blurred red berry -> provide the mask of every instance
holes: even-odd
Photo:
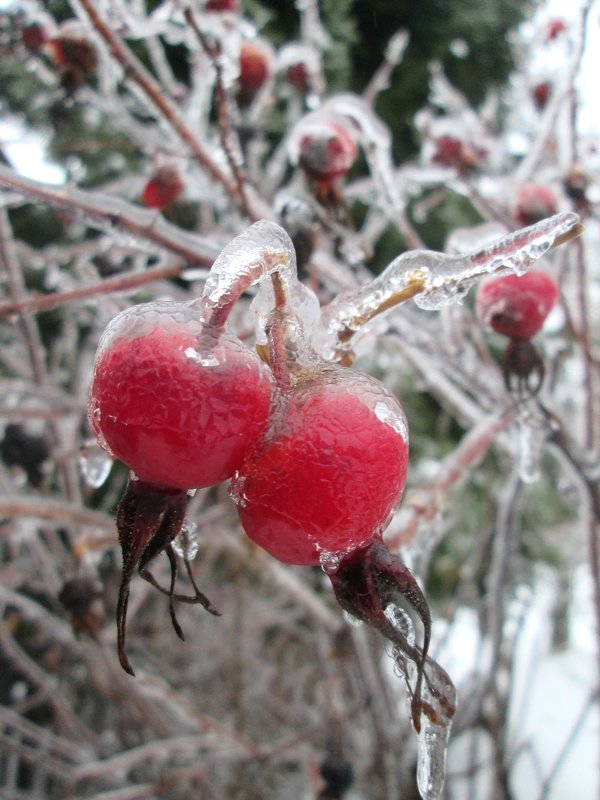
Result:
[[[237,98],[240,106],[244,107],[250,105],[260,90],[271,77],[273,70],[273,58],[270,48],[264,43],[259,40],[243,42],[240,52],[239,65],[238,90]]]
[[[46,28],[41,23],[31,23],[24,28],[22,32],[22,40],[24,45],[30,52],[35,53],[39,51],[47,42],[49,38]]]
[[[169,206],[180,196],[184,189],[184,184],[179,174],[178,170],[171,166],[162,166],[151,177],[146,184],[142,192],[142,201],[145,206],[158,209],[163,210]]]
[[[552,87],[550,82],[541,82],[533,87],[532,94],[532,98],[538,111],[542,111],[547,105],[551,92]]]
[[[546,41],[552,41],[559,37],[563,32],[567,30],[567,24],[565,20],[560,18],[554,18],[549,21],[546,27]]]
[[[483,324],[500,334],[517,340],[528,340],[539,331],[558,298],[558,289],[554,280],[544,272],[531,270],[521,276],[511,275],[490,279],[479,284],[476,300],[476,311]]]
[[[237,12],[238,8],[237,0],[208,0],[205,6],[205,10],[211,12]]]
[[[433,161],[443,166],[455,168],[461,170],[469,169],[479,163],[486,155],[486,151],[482,148],[471,145],[460,139],[449,135],[442,135],[434,139],[434,146]]]
[[[542,185],[531,183],[522,185],[519,189],[517,194],[515,206],[515,217],[520,226],[525,227],[536,223],[545,218],[556,214],[558,210],[556,197],[550,189]]]
[[[310,83],[308,71],[305,63],[301,62],[289,65],[286,71],[286,80],[299,91],[304,94],[310,90]]]
[[[317,182],[328,183],[346,174],[355,162],[358,154],[358,148],[355,140],[345,125],[331,120],[325,120],[320,126],[314,125],[300,138],[299,147],[298,162],[309,178]]]

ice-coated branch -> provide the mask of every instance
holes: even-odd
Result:
[[[33,312],[37,313],[50,310],[76,302],[86,301],[93,297],[105,294],[126,292],[154,282],[179,277],[185,269],[184,265],[170,265],[170,266],[150,268],[143,272],[131,273],[103,280],[95,284],[89,284],[71,290],[67,290],[44,295],[25,295],[17,300],[0,303],[0,319],[27,312]]]
[[[152,103],[163,116],[189,149],[194,157],[210,176],[222,186],[230,196],[237,199],[237,186],[223,171],[187,125],[177,107],[171,102],[152,76],[116,32],[100,14],[93,0],[78,0],[94,27],[107,44],[114,58],[123,68],[126,76],[140,86]]]
[[[455,450],[443,459],[433,479],[419,489],[407,494],[404,504],[404,514],[401,518],[401,526],[386,537],[387,546],[393,551],[406,546],[411,547],[417,538],[419,525],[423,523],[432,522],[448,505],[449,493],[468,478],[470,473],[485,456],[496,437],[512,423],[515,411],[510,411],[501,415],[488,416],[465,435]],[[417,549],[420,555],[432,552],[440,541],[428,530],[426,549],[421,541]]]
[[[486,247],[467,254],[449,255],[440,252],[420,250],[407,252],[400,255],[377,277],[360,288],[339,294],[323,311],[323,320],[326,331],[333,339],[332,350],[347,349],[347,344],[355,333],[375,316],[412,297],[419,307],[428,310],[438,310],[461,299],[472,285],[487,274],[509,272],[519,273],[525,270],[550,249],[580,234],[582,229],[578,215],[571,213],[562,213],[503,237]]]
[[[140,208],[119,198],[101,193],[78,189],[71,186],[58,187],[27,178],[0,164],[0,185],[32,200],[79,214],[92,226],[102,230],[109,229],[150,242],[169,252],[182,258],[189,265],[210,266],[218,252],[218,247],[209,239],[184,231],[168,222],[156,211]]]

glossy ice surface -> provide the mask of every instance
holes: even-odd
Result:
[[[400,405],[381,387],[379,402],[375,396],[379,387],[376,381],[368,381],[372,394],[365,393],[363,384],[358,391],[333,383],[312,386],[291,396],[288,400],[281,421],[260,452],[234,481],[233,492],[244,529],[251,539],[281,561],[294,564],[317,565],[327,556],[346,553],[369,541],[383,530],[392,511],[399,501],[405,484],[408,454],[406,423]]]
[[[270,373],[255,354],[234,338],[222,334],[216,342],[200,344],[198,323],[188,324],[181,319],[192,312],[178,305],[179,317],[174,319],[165,308],[170,304],[154,304],[163,308],[157,315],[155,308],[136,308],[131,321],[123,314],[110,325],[97,357],[89,404],[89,421],[102,446],[132,469],[140,479],[166,487],[182,489],[208,486],[228,478],[241,463],[254,442],[259,440],[266,425],[271,399],[272,381]]]

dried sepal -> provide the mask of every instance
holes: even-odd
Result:
[[[168,596],[171,620],[177,636],[183,640],[183,632],[176,618],[174,606],[175,601],[200,604],[212,614],[219,614],[205,595],[199,591],[193,578],[189,562],[185,559],[186,568],[195,592],[193,596],[175,594],[177,574],[177,560],[171,544],[181,530],[184,522],[187,504],[187,491],[164,488],[136,479],[128,482],[124,495],[118,507],[116,520],[122,554],[122,576],[117,607],[118,654],[122,668],[131,675],[135,674],[126,654],[125,643],[126,619],[131,579],[136,568],[141,576],[157,589]],[[169,589],[161,587],[148,569],[148,564],[164,551],[169,559],[171,572]]]
[[[379,538],[367,546],[351,553],[342,560],[337,571],[329,575],[338,603],[352,616],[375,628],[393,644],[395,664],[404,677],[411,697],[411,711],[413,726],[418,733],[421,729],[421,714],[425,715],[432,724],[448,727],[453,716],[455,707],[454,687],[444,670],[428,655],[431,633],[431,617],[427,601],[415,578],[399,556],[392,554]],[[423,640],[421,645],[411,641],[407,631],[394,622],[390,610],[398,608],[404,601],[421,621],[423,628]]]

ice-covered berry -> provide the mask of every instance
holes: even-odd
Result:
[[[96,359],[89,403],[89,421],[100,443],[107,451],[127,465],[143,481],[172,489],[184,489],[208,486],[230,477],[241,464],[266,427],[272,392],[272,378],[269,370],[254,353],[233,336],[222,331],[216,335],[204,330],[193,305],[169,302],[157,302],[129,308],[113,320],[103,336]]]
[[[522,276],[511,275],[490,279],[479,284],[476,300],[476,311],[482,322],[499,334],[518,340],[528,340],[539,331],[558,298],[558,288],[553,278],[541,271],[530,270]]]
[[[184,189],[184,183],[177,169],[169,165],[165,165],[156,170],[146,183],[142,191],[142,201],[145,206],[159,210],[163,210],[168,207],[180,196]]]
[[[515,205],[515,216],[517,221],[520,226],[525,227],[532,225],[547,217],[552,216],[557,213],[558,209],[556,196],[549,188],[543,185],[532,183],[521,185],[517,193]]]
[[[334,559],[371,541],[382,532],[403,492],[407,472],[408,441],[405,417],[396,399],[375,379],[354,371],[331,368],[300,381],[286,399],[260,450],[246,464],[234,481],[233,490],[243,528],[251,539],[281,561],[293,564],[315,565],[330,557]]]
[[[238,104],[242,107],[249,106],[270,78],[273,72],[273,55],[270,46],[258,39],[244,42],[240,48],[239,63],[238,90],[237,95]]]

